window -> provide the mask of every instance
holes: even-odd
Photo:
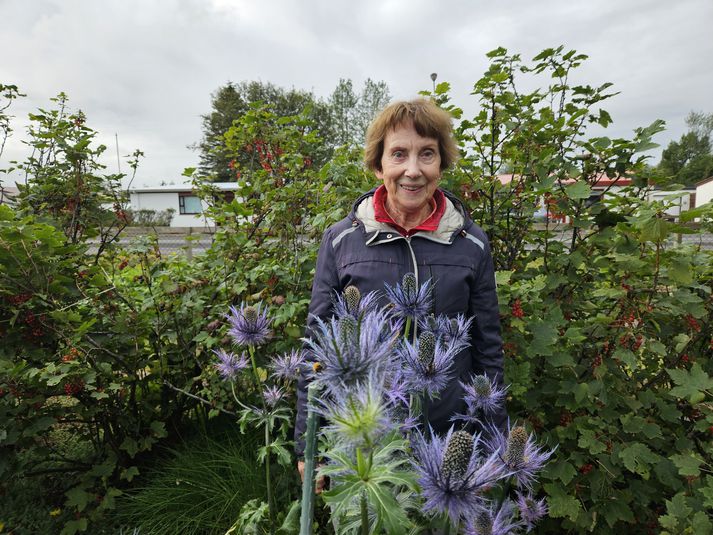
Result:
[[[190,194],[179,194],[179,214],[198,214],[202,213],[202,207],[200,199],[196,195]]]

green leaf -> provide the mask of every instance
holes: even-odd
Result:
[[[64,504],[68,507],[76,507],[77,510],[80,511],[84,510],[91,497],[92,496],[81,487],[74,487],[65,493],[65,496],[67,496],[67,500]]]
[[[533,324],[531,328],[533,338],[528,348],[528,354],[535,356],[536,355],[552,355],[552,346],[556,343],[558,336],[557,327],[546,321],[540,321]]]
[[[631,472],[641,475],[644,479],[648,479],[650,466],[659,460],[659,456],[652,452],[649,447],[641,443],[634,443],[619,452],[619,456],[623,462],[624,466]]]
[[[568,518],[574,522],[577,518],[581,510],[581,501],[574,496],[567,495],[561,486],[552,484],[545,484],[544,487],[548,495],[547,501],[549,508],[549,516],[553,518]]]
[[[79,518],[81,519],[71,520],[66,523],[59,535],[73,535],[78,532],[82,532],[86,531],[88,524],[87,518]]]
[[[704,463],[702,460],[697,458],[691,453],[685,453],[683,454],[676,454],[671,456],[670,458],[678,469],[680,475],[685,476],[694,476],[696,477],[700,475],[700,465]]]
[[[570,462],[562,460],[557,462],[551,462],[547,464],[543,472],[543,477],[545,477],[554,480],[560,480],[564,485],[568,485],[571,480],[576,476],[577,472]]]
[[[139,475],[139,470],[136,466],[132,466],[128,468],[123,470],[122,470],[120,475],[120,479],[125,480],[131,482],[136,475]]]
[[[596,438],[594,431],[584,429],[580,431],[580,437],[578,443],[579,447],[587,450],[594,455],[605,452],[607,450],[607,446],[602,442]]]
[[[684,521],[688,518],[692,511],[686,502],[686,498],[682,493],[678,493],[672,500],[666,500],[667,515],[659,517],[659,522],[665,529],[674,530],[679,526],[679,519]]]
[[[567,196],[571,199],[576,200],[587,199],[591,194],[591,188],[587,182],[580,180],[565,187],[565,192]]]
[[[670,394],[675,397],[686,398],[693,404],[699,403],[705,399],[707,390],[713,389],[713,379],[703,370],[698,362],[694,362],[690,370],[680,369],[669,369],[665,370],[677,385],[677,386],[671,389]]]

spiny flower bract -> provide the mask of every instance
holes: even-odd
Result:
[[[272,376],[290,382],[294,381],[298,379],[305,361],[304,352],[294,349],[282,355],[274,358],[269,367],[273,370]]]
[[[261,304],[254,306],[243,303],[239,309],[234,306],[229,307],[230,312],[226,316],[230,326],[228,333],[237,345],[259,346],[267,340],[270,333],[270,327],[271,321],[268,317],[267,307],[263,309]]]
[[[486,508],[481,511],[473,518],[469,520],[466,529],[466,535],[503,535],[510,534],[520,529],[521,524],[515,520],[515,512],[511,500],[507,500],[494,511],[493,506]]]
[[[433,314],[420,318],[418,324],[421,331],[426,331],[431,332],[442,341],[455,347],[457,352],[470,345],[470,330],[474,317],[466,318],[463,314],[459,314],[454,318],[450,318],[446,315],[434,316]]]
[[[385,285],[385,291],[387,296],[393,305],[394,313],[398,316],[418,319],[429,313],[432,303],[432,283],[430,279],[418,287],[415,275],[412,273],[408,273],[404,276],[401,284],[397,283],[395,287]]]
[[[480,420],[478,413],[478,409],[487,415],[495,412],[503,406],[505,395],[508,388],[497,385],[493,382],[484,374],[480,375],[473,375],[469,383],[459,382],[463,390],[463,398],[466,403],[467,411],[465,414],[456,414],[450,420],[462,420],[471,423],[478,423]]]
[[[370,292],[364,295],[360,293],[356,286],[350,285],[340,294],[336,293],[333,298],[333,307],[334,315],[338,317],[350,316],[359,319],[366,313],[374,310],[378,308],[378,298],[379,296],[377,292]]]
[[[262,391],[263,399],[265,402],[266,408],[271,409],[275,408],[283,398],[285,394],[284,390],[282,388],[275,386],[268,386]]]
[[[335,437],[341,442],[351,447],[369,446],[374,444],[384,433],[392,428],[387,404],[382,395],[382,387],[374,377],[339,396],[320,401],[314,409],[327,420],[326,430],[333,432]]]
[[[383,309],[368,311],[359,321],[349,315],[342,318],[332,318],[326,322],[316,317],[317,325],[312,337],[304,339],[315,361],[319,364],[319,373],[314,376],[325,388],[327,393],[336,396],[350,387],[366,382],[371,373],[378,375],[386,375],[393,366],[392,352],[395,336],[390,324],[388,312]]]
[[[427,332],[420,335],[415,345],[403,340],[396,351],[403,366],[404,381],[410,393],[415,394],[425,393],[431,399],[436,398],[446,387],[452,379],[453,373],[452,368],[455,355],[452,346],[446,345],[439,341],[434,342],[432,333]]]
[[[249,364],[249,359],[244,353],[238,356],[231,352],[228,352],[222,349],[214,350],[214,354],[218,357],[218,362],[214,365],[220,375],[224,380],[235,380],[240,371],[246,368]]]
[[[498,452],[503,464],[513,473],[518,486],[530,489],[538,473],[556,449],[547,450],[537,445],[533,436],[528,433],[524,427],[515,425],[509,429],[507,436],[496,428],[490,428],[490,438],[487,443],[490,450]]]
[[[496,481],[508,475],[496,454],[481,458],[478,451],[479,437],[472,437],[472,444],[460,434],[465,431],[454,432],[452,427],[443,438],[432,432],[430,441],[418,430],[413,437],[414,468],[418,474],[424,500],[424,511],[447,514],[454,524],[465,518],[472,518],[485,508],[485,501],[482,495],[486,487],[493,485]]]
[[[522,522],[524,523],[525,527],[528,532],[534,527],[537,522],[547,514],[548,509],[544,498],[537,500],[530,494],[524,494],[518,493],[516,502]]]

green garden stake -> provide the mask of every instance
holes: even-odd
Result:
[[[315,457],[317,425],[317,421],[318,417],[311,407],[313,400],[316,396],[318,385],[313,381],[308,388],[308,393],[307,406],[308,410],[305,439],[304,474],[302,488],[302,496],[300,526],[300,535],[311,535],[314,506],[315,492]]]

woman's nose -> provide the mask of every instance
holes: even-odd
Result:
[[[420,176],[421,172],[420,163],[418,157],[411,156],[413,157],[409,157],[406,163],[405,175],[409,177],[416,178]]]

